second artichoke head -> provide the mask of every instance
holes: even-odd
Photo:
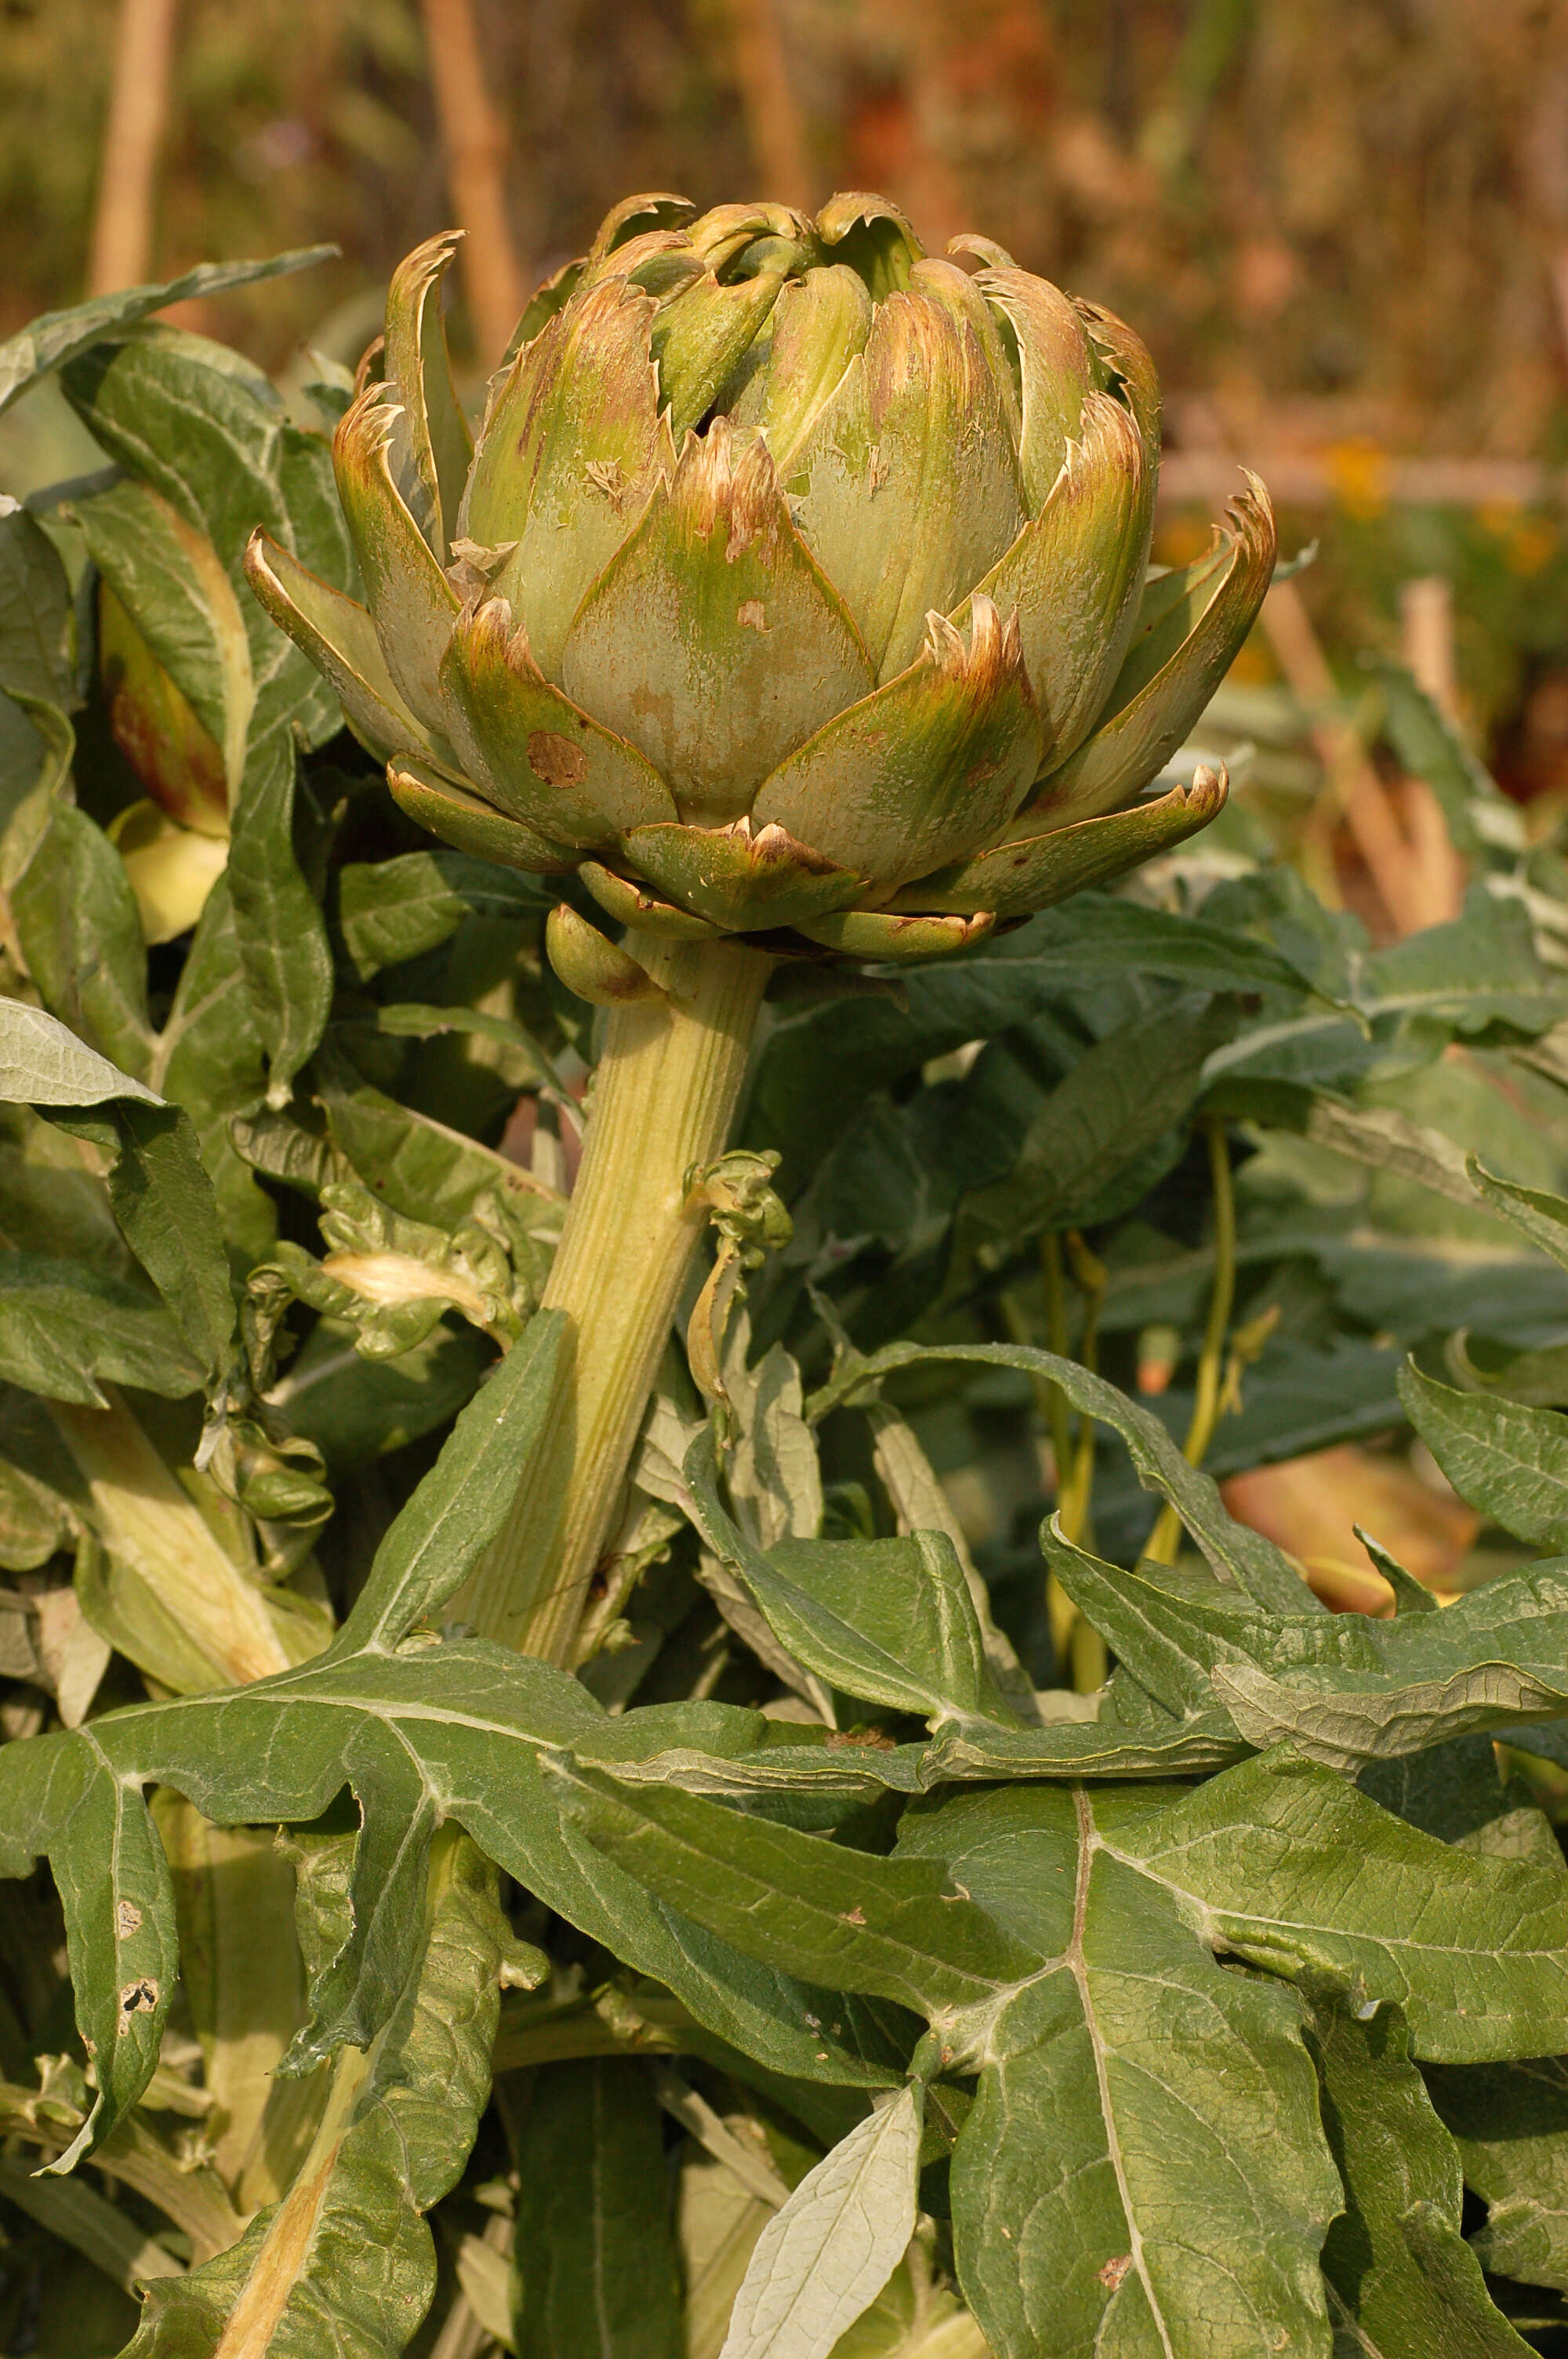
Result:
[[[934,955],[1149,857],[1212,819],[1226,789],[1212,772],[1144,798],[1230,664],[1269,586],[1276,548],[1267,494],[1253,477],[1195,564],[1151,574],[1148,562],[1160,445],[1158,386],[1147,351],[1121,321],[1026,272],[985,239],[954,241],[976,269],[925,255],[907,221],[882,199],[848,194],[810,220],[781,205],[725,205],[697,218],[678,199],[636,197],[609,214],[590,251],[535,297],[492,389],[476,445],[451,386],[438,292],[457,239],[433,238],[401,265],[390,291],[384,348],[336,432],[336,474],[367,592],[362,607],[259,534],[246,561],[257,595],[330,679],[403,807],[446,842],[535,872],[574,871],[611,917],[688,938],[739,933],[780,949],[881,959]]]

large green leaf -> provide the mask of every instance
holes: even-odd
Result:
[[[241,958],[229,880],[224,875],[213,885],[194,935],[157,1047],[153,1074],[169,1099],[184,1107],[194,1124],[204,1163],[212,1180],[227,1242],[248,1263],[265,1253],[276,1231],[276,1214],[271,1200],[259,1186],[229,1135],[232,1119],[255,1111],[263,1101],[266,1078],[261,1039],[254,1023]]]
[[[921,2140],[921,2090],[908,2087],[891,2095],[809,2171],[762,2229],[734,2303],[723,2359],[829,2359],[843,2334],[883,2290],[915,2232]]]
[[[1173,1504],[1219,1581],[1249,1595],[1274,1614],[1290,1614],[1314,1610],[1309,1596],[1288,1559],[1271,1542],[1227,1516],[1214,1483],[1186,1462],[1159,1419],[1077,1363],[1026,1344],[925,1345],[896,1343],[868,1357],[845,1353],[831,1380],[806,1405],[813,1422],[847,1401],[873,1396],[879,1380],[902,1369],[946,1364],[1017,1369],[1058,1386],[1072,1408],[1110,1427],[1123,1438],[1141,1487],[1158,1492]]]
[[[539,1765],[540,1753],[573,1747],[595,1758],[639,1760],[684,1749],[707,1756],[764,1748],[780,1734],[756,1713],[714,1705],[673,1706],[611,1719],[567,1675],[477,1639],[394,1647],[411,1620],[431,1616],[461,1582],[505,1515],[515,1481],[524,1477],[512,1435],[533,1428],[547,1388],[554,1332],[542,1321],[464,1414],[434,1476],[389,1531],[351,1626],[335,1648],[300,1671],[236,1689],[103,1716],[81,1734],[0,1750],[6,1863],[17,1873],[27,1854],[47,1850],[61,1872],[91,1878],[96,1905],[111,1912],[122,1897],[145,1916],[146,1893],[124,1890],[100,1847],[78,1862],[72,1849],[78,1789],[140,1824],[136,1786],[170,1784],[216,1824],[315,1819],[349,1778],[361,1803],[363,1829],[355,1858],[353,1938],[333,1953],[311,1998],[318,2021],[298,2049],[299,2062],[349,2030],[370,2038],[375,2016],[406,1973],[420,1861],[438,1821],[455,1820],[517,1881],[643,1971],[665,1982],[724,2038],[793,2075],[875,2085],[896,2069],[896,2051],[874,2010],[838,2006],[837,2032],[824,2028],[826,1998],[671,1916],[568,1835]],[[89,1958],[79,1999],[89,2027],[114,1998]],[[845,1780],[851,1800],[865,1789],[859,1778]]]
[[[1099,893],[1086,893],[958,958],[912,970],[901,979],[900,995],[836,1002],[784,1016],[761,1056],[746,1136],[756,1145],[783,1147],[791,1169],[809,1169],[863,1109],[867,1094],[916,1071],[929,1060],[1027,1021],[1062,995],[1138,973],[1206,993],[1270,991],[1293,1010],[1314,990],[1314,979],[1265,940]]]
[[[1044,1535],[1047,1558],[1071,1596],[1115,1649],[1121,1663],[1173,1712],[1198,1719],[1219,1708],[1243,1741],[1260,1748],[1285,1740],[1323,1764],[1352,1772],[1367,1761],[1406,1756],[1476,1729],[1504,1729],[1560,1717],[1568,1702],[1568,1582],[1562,1564],[1547,1562],[1477,1588],[1444,1613],[1401,1614],[1386,1622],[1357,1615],[1275,1614],[1214,1581],[1147,1560],[1126,1572],[1066,1542],[1053,1523]]]
[[[70,582],[53,543],[33,516],[19,505],[0,500],[0,689],[67,711],[75,703],[74,624]]]
[[[368,980],[384,967],[421,954],[447,940],[469,915],[486,915],[519,919],[546,905],[541,882],[516,871],[446,848],[405,854],[384,862],[346,864],[339,878],[339,915],[345,946],[362,979]]]
[[[524,2158],[514,2234],[515,2348],[522,2359],[680,2359],[682,2345],[679,2284],[658,2106],[645,2064],[630,2059],[598,2058],[543,2068],[535,2078],[523,2119]]]
[[[15,999],[0,998],[0,1099],[39,1106],[83,1106],[118,1096],[157,1104],[157,1094],[81,1040],[67,1027],[45,1010]]]
[[[465,1135],[361,1082],[342,1067],[323,1073],[319,1092],[330,1139],[377,1196],[404,1216],[454,1229],[470,1217],[475,1200],[486,1190],[494,1190],[528,1229],[546,1234],[558,1231],[563,1204],[560,1197],[527,1169]]]
[[[1437,796],[1454,846],[1468,860],[1476,860],[1488,839],[1483,822],[1492,821],[1491,841],[1498,840],[1498,822],[1513,817],[1492,778],[1455,724],[1403,665],[1384,660],[1373,663],[1386,699],[1385,728],[1398,758],[1410,775],[1426,782]]]
[[[1470,888],[1463,916],[1447,924],[1431,927],[1359,961],[1354,997],[1368,1016],[1438,1018],[1464,1034],[1477,1033],[1497,1021],[1533,1034],[1546,1029],[1568,1012],[1568,985],[1562,972],[1539,957],[1530,918],[1519,899],[1494,894],[1478,883]]]
[[[297,764],[293,744],[282,738],[248,759],[233,816],[228,867],[236,947],[250,1002],[252,1022],[268,1061],[267,1103],[276,1109],[287,1104],[295,1075],[314,1051],[325,1027],[332,996],[333,967],[324,917],[296,858],[292,832]]]
[[[936,1724],[952,1718],[1012,1719],[990,1676],[977,1610],[952,1542],[944,1532],[921,1532],[903,1538],[841,1542],[782,1538],[765,1552],[752,1546],[724,1510],[717,1487],[710,1439],[705,1428],[686,1453],[684,1500],[710,1547],[754,1598],[779,1638],[806,1667],[849,1694],[900,1711],[919,1712]]]
[[[1325,1976],[1363,2006],[1389,1998],[1407,2008],[1418,2053],[1468,2058],[1539,2040],[1560,2016],[1568,1904],[1562,1879],[1509,1863],[1465,1858],[1389,1816],[1328,1773],[1285,1756],[1244,1766],[1172,1802],[1134,1786],[1101,1796],[1032,1787],[941,1799],[909,1815],[892,1860],[857,1854],[694,1797],[561,1765],[560,1789],[599,1847],[669,1904],[796,1971],[921,2006],[933,2026],[932,2069],[979,2070],[980,2088],[953,2157],[953,2201],[961,2283],[1000,2359],[1106,2348],[1252,2356],[1283,2326],[1298,2348],[1327,2359],[1331,2332],[1315,2261],[1340,2186],[1322,2137],[1296,2000],[1278,1981],[1238,1975],[1215,1962],[1217,1948],[1316,1987]]]
[[[205,534],[144,484],[124,479],[74,503],[70,512],[81,529],[93,562],[157,660],[189,702],[197,719],[221,751],[231,797],[241,775],[254,704],[254,685],[246,621],[229,574]]]
[[[192,1123],[181,1107],[146,1103],[124,1093],[95,1115],[58,1116],[59,1124],[98,1147],[108,1163],[108,1194],[119,1228],[160,1294],[211,1386],[224,1374],[235,1338],[236,1314],[215,1193],[201,1159]]]
[[[1042,1231],[1108,1219],[1130,1209],[1181,1152],[1184,1125],[1199,1097],[1206,1059],[1234,1032],[1235,1002],[1186,997],[1143,1010],[1095,1042],[1071,1067],[1028,1126],[1014,1168],[1002,1179],[968,1193],[957,1213],[959,1240],[1009,1248]]]
[[[1466,1166],[1469,1179],[1486,1201],[1517,1225],[1559,1265],[1568,1268],[1568,1201],[1544,1191],[1519,1187],[1493,1174],[1471,1156]]]

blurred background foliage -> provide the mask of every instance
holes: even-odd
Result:
[[[1284,494],[1288,533],[1324,543],[1303,594],[1334,660],[1398,648],[1400,582],[1436,573],[1454,584],[1459,706],[1516,794],[1568,788],[1568,569],[1560,464],[1568,454],[1568,5],[1554,0],[470,0],[514,284],[524,288],[580,249],[606,206],[629,188],[675,187],[704,204],[754,188],[814,204],[836,186],[875,186],[904,202],[936,245],[960,227],[983,226],[1027,264],[1126,314],[1151,343],[1166,386],[1171,462],[1160,555],[1185,557],[1242,454]],[[343,252],[325,271],[242,294],[188,319],[285,371],[303,340],[350,361],[366,338],[387,272],[415,241],[460,214],[427,59],[452,0],[179,0],[147,276],[169,276],[191,261],[331,238]],[[0,7],[0,199],[10,231],[0,264],[0,333],[82,291],[114,71],[116,0],[4,0]],[[46,412],[29,405],[0,444],[0,485],[57,471],[31,459]],[[496,337],[480,327],[467,351],[475,391]],[[1260,640],[1240,675],[1267,685],[1278,665]]]

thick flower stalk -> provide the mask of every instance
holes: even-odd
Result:
[[[1273,519],[1255,478],[1196,564],[1151,576],[1148,560],[1159,452],[1158,388],[1148,353],[1123,322],[1029,274],[984,239],[954,243],[979,268],[925,255],[908,223],[879,198],[838,196],[813,222],[781,205],[724,206],[695,220],[678,200],[634,198],[607,217],[591,251],[535,297],[492,389],[476,446],[450,384],[438,297],[456,239],[428,241],[395,274],[384,342],[335,438],[337,480],[367,590],[361,607],[258,534],[247,562],[258,597],[330,678],[404,810],[462,849],[546,874],[571,872],[629,940],[583,954],[580,924],[555,929],[557,963],[588,995],[614,1002],[584,1169],[549,1299],[568,1310],[576,1348],[560,1443],[610,1495],[581,1516],[569,1479],[477,1612],[496,1634],[561,1653],[596,1557],[699,1221],[677,1153],[722,1147],[767,967],[781,957],[905,960],[943,954],[1176,842],[1214,816],[1226,788],[1211,773],[1146,797],[1249,629],[1273,570]],[[618,1335],[633,1296],[646,1333],[613,1343],[615,1414],[596,1408],[595,1334]],[[723,1049],[671,1052],[687,1025],[719,1027]],[[597,1196],[633,1183],[613,1231]],[[637,1275],[655,1252],[665,1276],[651,1288]]]

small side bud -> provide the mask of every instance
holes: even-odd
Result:
[[[546,922],[546,945],[550,962],[559,980],[576,995],[597,1006],[616,1007],[665,998],[663,991],[636,960],[604,936],[565,902],[554,908]]]

